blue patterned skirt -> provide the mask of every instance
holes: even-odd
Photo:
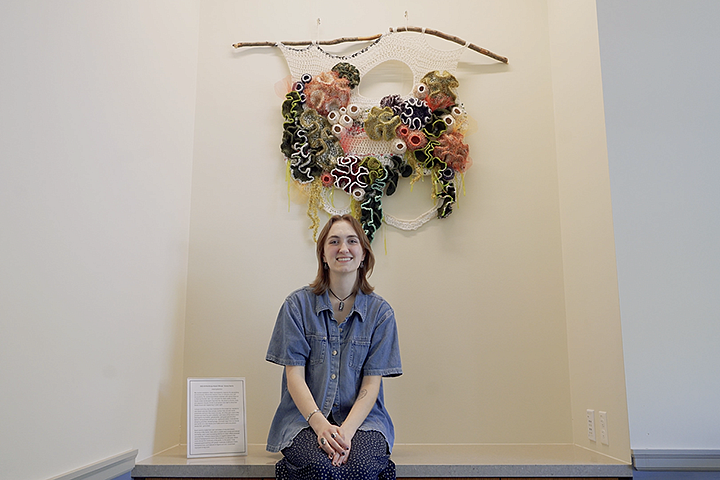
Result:
[[[387,443],[384,436],[379,432],[358,430],[352,440],[352,445],[347,462],[339,466],[334,466],[326,453],[319,448],[317,441],[317,436],[311,428],[306,428],[299,433],[293,441],[292,445],[282,450],[284,457],[276,465],[276,480],[396,480],[395,464],[390,459]]]

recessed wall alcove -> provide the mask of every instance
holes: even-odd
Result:
[[[474,164],[466,175],[455,212],[448,219],[434,220],[413,233],[383,226],[374,242],[377,263],[371,283],[395,307],[405,375],[385,381],[386,401],[396,426],[397,444],[571,446],[613,465],[629,465],[630,453],[595,6],[593,1],[467,1],[441,7],[437,2],[421,1],[408,4],[411,23],[444,31],[509,57],[508,66],[467,50],[457,70],[459,96],[477,127],[467,138]],[[404,24],[403,7],[371,0],[361,8],[336,2],[261,2],[248,11],[243,2],[202,2],[201,14],[183,377],[243,376],[247,380],[248,443],[262,445],[279,398],[281,369],[264,361],[265,351],[278,309],[287,293],[313,280],[316,264],[306,204],[288,193],[280,144],[282,117],[273,85],[289,74],[279,49],[259,48],[231,51],[230,45],[237,41],[315,39],[315,19],[320,16],[322,38],[371,35]],[[609,445],[588,439],[585,411],[608,412]],[[393,201],[399,210],[420,192],[402,188]],[[183,415],[177,443],[183,443],[186,434]],[[433,45],[449,49],[457,46],[434,38]],[[184,395],[182,384],[174,386],[179,399]]]

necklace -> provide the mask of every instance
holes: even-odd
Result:
[[[340,311],[342,311],[344,307],[344,302],[354,294],[354,292],[353,292],[344,298],[342,299],[337,296],[332,290],[328,288],[328,289],[333,296],[340,302],[338,307]]]

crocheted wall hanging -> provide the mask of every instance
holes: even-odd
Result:
[[[424,35],[404,35],[392,31],[375,37],[372,43],[352,55],[342,56],[327,52],[316,41],[303,48],[292,47],[286,42],[273,44],[281,49],[289,67],[293,84],[282,105],[283,131],[280,149],[284,156],[289,181],[296,183],[308,196],[308,212],[315,239],[320,223],[318,213],[321,208],[330,214],[352,213],[360,222],[371,242],[382,222],[404,230],[415,230],[433,218],[445,218],[451,214],[456,201],[459,179],[472,164],[464,137],[468,127],[468,115],[455,93],[459,83],[454,75],[460,55],[468,45],[449,51],[435,49],[428,44]],[[415,219],[401,220],[383,211],[382,199],[395,193],[400,180],[407,177],[412,184],[423,177],[431,177],[434,207]],[[414,87],[411,92],[392,92],[379,99],[366,98],[359,93],[358,85],[373,67],[390,60],[400,61],[412,71]],[[338,190],[351,196],[348,208],[335,208],[332,198]],[[473,45],[474,49],[506,63],[507,59]],[[336,42],[366,39],[341,39]],[[455,37],[443,37],[462,43]]]

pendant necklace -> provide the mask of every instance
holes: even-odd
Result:
[[[337,296],[329,287],[328,289],[333,296],[340,302],[338,307],[340,311],[342,311],[344,307],[344,302],[354,294],[354,292],[353,292],[344,298],[342,299]]]

